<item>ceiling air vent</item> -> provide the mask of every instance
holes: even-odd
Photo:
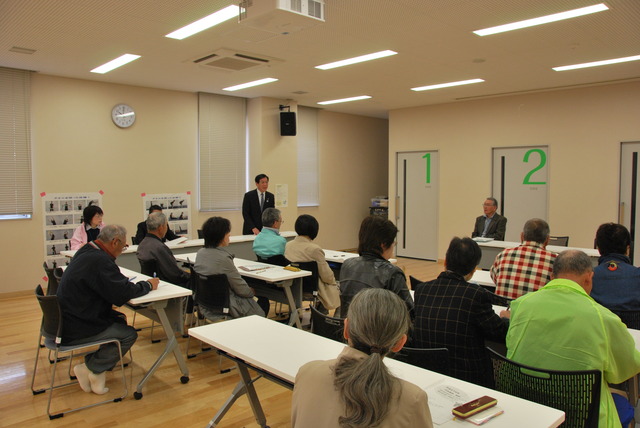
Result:
[[[239,71],[262,66],[270,64],[270,59],[262,58],[255,55],[248,54],[226,49],[221,49],[212,53],[193,60],[194,63],[199,65],[231,71]]]

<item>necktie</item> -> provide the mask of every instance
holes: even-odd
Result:
[[[264,193],[261,193],[260,198],[260,206],[261,210],[263,209],[264,201]]]

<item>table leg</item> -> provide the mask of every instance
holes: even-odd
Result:
[[[263,428],[267,427],[266,423],[266,419],[253,384],[253,382],[246,366],[237,362],[237,366],[241,379],[235,387],[231,395],[226,401],[220,410],[216,413],[207,426],[208,428],[217,426],[228,411],[238,398],[239,398],[246,393],[255,418],[257,423]]]
[[[297,328],[301,329],[302,328],[300,320],[299,313],[300,306],[292,294],[291,288],[294,283],[296,287],[301,287],[302,280],[299,278],[290,282],[286,280],[282,285],[286,296],[289,303],[290,308],[292,308],[290,320],[289,325],[295,324]],[[301,289],[299,294],[301,295]]]
[[[189,380],[189,372],[184,358],[179,349],[177,341],[175,337],[175,331],[165,312],[166,300],[157,306],[151,306],[156,312],[167,337],[167,343],[164,350],[139,383],[133,397],[137,399],[142,399],[142,390],[145,384],[155,371],[169,354],[172,351],[183,375],[180,379],[182,383],[187,383]]]

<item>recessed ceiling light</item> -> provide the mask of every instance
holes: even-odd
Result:
[[[125,54],[100,66],[90,71],[94,73],[103,74],[126,64],[140,58],[140,55],[129,54]]]
[[[278,81],[278,79],[272,78],[265,78],[263,79],[262,79],[233,86],[225,88],[223,88],[223,90],[228,91],[234,91],[242,89],[260,85]]]
[[[331,69],[349,65],[381,58],[389,56],[396,55],[397,52],[389,50],[382,51],[356,57],[342,60],[317,66],[315,68],[323,70]]]
[[[211,14],[173,32],[166,35],[165,37],[181,40],[219,24],[233,18],[238,16],[239,12],[239,7],[235,5],[231,5]]]
[[[319,102],[316,104],[325,105],[334,104],[360,100],[369,99],[373,97],[366,95],[362,95],[364,96],[359,96],[347,98],[332,100],[327,101]]]
[[[563,71],[584,68],[600,66],[613,64],[633,61],[640,60],[640,55],[633,56],[613,59],[599,61],[579,64],[563,66],[558,67],[554,67],[553,70],[558,71]]]
[[[413,88],[410,90],[417,91],[421,91],[430,90],[449,87],[464,85],[483,82],[485,81],[482,79],[472,79],[468,80],[460,81],[438,84],[432,85]]]
[[[610,9],[603,3],[595,5],[545,16],[530,19],[512,23],[479,30],[473,31],[476,35],[483,36],[505,32],[558,21],[603,11]]]

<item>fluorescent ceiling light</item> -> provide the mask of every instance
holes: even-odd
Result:
[[[90,71],[94,73],[104,74],[128,63],[140,58],[140,55],[129,54],[125,54],[121,56],[98,67]]]
[[[449,87],[464,85],[483,82],[485,81],[482,79],[471,79],[469,80],[460,81],[438,84],[413,88],[410,90],[417,91],[421,91],[430,90]]]
[[[383,51],[377,52],[356,57],[326,64],[317,66],[315,68],[323,70],[331,69],[358,63],[390,56],[397,54],[397,52],[389,50],[385,50]]]
[[[621,58],[592,62],[579,64],[556,67],[553,68],[553,70],[558,71],[563,71],[584,68],[600,66],[633,61],[640,60],[640,54],[635,56],[625,57]]]
[[[347,98],[332,100],[327,101],[319,102],[316,104],[325,105],[340,103],[354,101],[368,99],[372,98],[370,97],[372,96],[364,95],[363,96],[359,96]]]
[[[228,91],[234,91],[251,87],[278,81],[278,79],[272,78],[266,78],[262,79],[233,86],[225,88],[223,88],[223,90]]]
[[[231,5],[190,24],[164,36],[166,37],[181,40],[233,18],[238,16],[239,12],[239,7],[235,5]]]
[[[610,9],[603,3],[595,5],[549,15],[498,26],[474,31],[474,33],[480,36],[484,36],[524,28],[572,18],[598,12]]]

